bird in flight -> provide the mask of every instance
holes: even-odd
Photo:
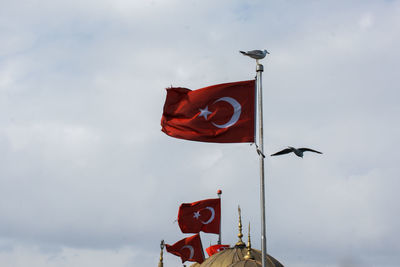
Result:
[[[243,51],[238,51],[244,55],[248,56],[254,59],[256,59],[257,65],[259,59],[263,59],[267,54],[271,54],[266,50],[253,50],[245,52]]]
[[[292,152],[299,157],[303,157],[303,153],[306,151],[314,152],[319,154],[323,154],[324,153],[308,148],[296,148],[288,146],[288,148],[284,149],[281,151],[277,152],[273,154],[271,154],[271,156],[275,156],[280,155],[287,154]]]

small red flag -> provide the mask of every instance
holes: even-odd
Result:
[[[180,228],[183,233],[198,233],[202,231],[206,233],[212,233],[219,234],[220,230],[220,220],[221,214],[220,199],[218,198],[216,199],[208,199],[199,201],[192,203],[184,203],[179,207],[178,218],[178,223]]]
[[[255,80],[249,80],[215,85],[192,91],[186,88],[168,88],[161,121],[162,131],[171,136],[177,138],[205,142],[228,143],[254,142],[254,130],[255,126],[254,122],[255,112]]]
[[[186,261],[191,261],[201,263],[203,262],[205,257],[204,258],[203,248],[201,242],[200,236],[201,235],[197,234],[196,235],[186,238],[183,239],[179,241],[172,245],[170,245],[166,244],[166,248],[167,252],[171,253],[177,256],[181,257],[183,263]]]
[[[207,248],[206,249],[207,254],[210,256],[214,255],[214,254],[226,249],[230,247],[229,245],[225,245],[217,244],[218,245],[214,245]]]

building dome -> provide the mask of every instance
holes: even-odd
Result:
[[[239,261],[228,266],[229,267],[262,267],[262,263],[258,261],[254,260],[241,260],[243,261]]]
[[[238,235],[239,239],[235,246],[230,248],[225,249],[215,254],[204,260],[201,264],[197,263],[190,265],[190,267],[262,267],[262,252],[259,250],[251,248],[250,233],[250,223],[249,226],[248,242],[247,246],[242,240],[243,235],[242,232],[241,211],[239,206],[239,231]],[[284,267],[281,263],[271,256],[267,254],[267,258],[266,267]],[[163,256],[164,242],[162,239],[160,246],[161,250],[160,255],[160,261],[158,267],[163,267]]]
[[[249,229],[248,241],[247,248],[242,239],[243,235],[242,232],[241,213],[239,207],[239,235],[238,233],[239,240],[234,247],[223,250],[213,255],[200,264],[198,262],[190,266],[193,267],[258,267],[262,266],[262,252],[259,250],[251,248],[250,233],[250,224]],[[284,267],[281,263],[271,256],[267,254],[267,267]]]
[[[226,249],[215,254],[205,260],[202,264],[196,263],[190,266],[193,267],[253,267],[262,266],[261,263],[262,256],[260,250],[252,249],[251,248],[250,252],[254,259],[244,257],[248,254],[248,249],[244,246],[240,246],[236,245],[236,246],[232,248]],[[267,267],[283,267],[283,265],[270,255],[267,255]]]

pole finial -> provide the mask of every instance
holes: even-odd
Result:
[[[247,249],[247,253],[244,257],[245,260],[254,259],[255,259],[251,252],[252,248],[251,250],[251,245],[250,230],[250,223],[249,221],[248,232],[248,238]]]
[[[165,244],[164,240],[161,240],[160,247],[161,251],[160,252],[160,258],[159,262],[158,267],[163,267],[163,250],[165,246]]]
[[[242,240],[243,235],[242,232],[242,226],[241,215],[241,211],[240,206],[238,206],[239,220],[238,226],[239,230],[238,236],[239,238],[238,243],[237,241],[236,246],[245,246],[245,244]]]

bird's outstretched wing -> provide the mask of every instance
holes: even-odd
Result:
[[[292,152],[292,150],[288,148],[284,149],[283,150],[270,155],[271,156],[275,156],[285,154]]]
[[[299,148],[299,150],[304,151],[308,151],[317,153],[322,154],[324,153],[308,148]]]

